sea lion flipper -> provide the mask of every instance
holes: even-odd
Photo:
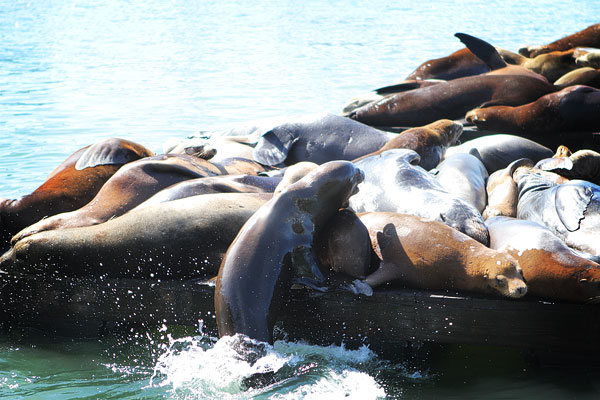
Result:
[[[507,63],[502,58],[494,46],[483,40],[464,33],[455,33],[455,36],[477,57],[489,66],[491,70],[494,70],[506,67]]]
[[[145,157],[153,156],[155,154],[140,145],[117,138],[109,138],[88,147],[80,157],[75,165],[76,170],[80,170],[101,165],[115,165],[124,164]]]
[[[587,186],[575,185],[567,185],[563,184],[558,187],[555,194],[555,205],[556,211],[560,220],[568,230],[572,232],[578,230],[581,222],[585,217],[585,212],[594,194],[592,190]]]
[[[293,145],[298,139],[292,133],[285,129],[280,128],[268,131],[261,137],[253,151],[254,160],[262,164],[271,166],[278,165],[284,162],[287,157],[289,151]]]
[[[546,171],[553,171],[557,169],[573,170],[573,161],[568,157],[554,157],[540,160],[534,167]]]

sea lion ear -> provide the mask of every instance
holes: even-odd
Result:
[[[579,229],[581,221],[585,218],[584,214],[594,194],[592,190],[589,186],[573,185],[563,184],[557,188],[555,196],[555,207],[560,220],[568,230],[572,232]]]
[[[568,157],[554,157],[540,160],[535,166],[535,168],[540,169],[546,171],[553,171],[557,169],[573,170],[573,161]]]
[[[284,162],[287,157],[288,153],[292,146],[298,139],[293,136],[292,133],[285,129],[281,128],[277,128],[267,132],[262,135],[253,151],[254,160],[262,164],[272,166],[278,165]]]

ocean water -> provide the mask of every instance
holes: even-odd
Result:
[[[464,31],[516,52],[522,45],[547,43],[598,22],[600,4],[597,0],[524,1],[312,1],[109,0],[97,1],[6,0],[0,6],[0,196],[14,198],[31,192],[71,153],[102,138],[116,136],[136,141],[159,153],[168,138],[183,138],[199,131],[224,129],[257,119],[328,111],[337,114],[350,97],[403,79],[423,61],[444,56],[462,47],[453,34]],[[455,348],[434,352],[420,360],[388,360],[375,355],[366,347],[356,350],[338,346],[322,347],[282,341],[264,350],[252,365],[239,359],[231,342],[212,339],[197,329],[189,333],[164,327],[117,337],[88,340],[49,338],[37,331],[11,331],[0,334],[0,397],[9,399],[148,398],[348,398],[540,398],[600,398],[600,375],[592,369],[570,371],[532,366],[521,353]],[[249,384],[247,380],[258,372],[271,376],[267,382]]]

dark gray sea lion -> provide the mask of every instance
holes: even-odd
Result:
[[[508,253],[518,261],[528,287],[528,295],[549,299],[583,302],[596,302],[600,300],[600,265],[585,258],[570,248],[547,228],[535,222],[505,217],[495,217],[486,221],[490,234],[490,248]]]
[[[600,136],[591,134],[598,131],[600,126],[600,90],[587,86],[575,85],[541,97],[537,100],[531,103],[515,107],[505,106],[498,106],[472,110],[466,116],[467,121],[473,123],[480,129],[517,134],[539,142],[547,146],[556,147],[562,144],[569,146],[589,147],[593,146],[600,147]],[[590,132],[590,134],[583,135],[576,135],[572,132]]]
[[[379,101],[368,104],[355,110],[349,114],[349,118],[373,126],[422,126],[441,119],[461,119],[468,111],[478,107],[486,107],[494,105],[505,105],[516,106],[529,103],[544,95],[559,90],[552,85],[537,78],[517,75],[481,75],[461,78],[418,89],[387,96]]]
[[[466,153],[466,154],[457,153],[441,162],[435,169],[435,178],[450,194],[465,201],[475,207],[479,212],[483,211],[487,204],[486,181],[488,177],[488,172],[475,151],[475,155]]]
[[[446,158],[457,153],[467,153],[473,149],[477,150],[489,174],[506,167],[512,162],[521,158],[530,158],[534,163],[542,159],[552,157],[553,151],[549,148],[528,139],[513,135],[505,134],[492,135],[484,136],[462,143],[461,145],[449,147],[446,151]]]
[[[13,237],[12,243],[25,237],[42,231],[85,226],[98,224],[125,213],[138,205],[160,190],[182,181],[195,178],[219,175],[224,171],[208,161],[185,155],[160,155],[142,159],[126,164],[105,183],[92,200],[82,207],[74,211],[55,215],[51,217],[40,221],[22,230]]]
[[[481,215],[476,208],[463,200],[448,193],[434,177],[422,168],[416,165],[419,161],[419,155],[412,150],[400,149],[394,149],[356,162],[355,165],[365,173],[365,181],[359,185],[360,191],[350,198],[350,206],[356,213],[369,212],[394,212],[415,215],[431,220],[438,220],[462,232],[487,245],[489,238]]]
[[[460,123],[445,119],[431,123],[422,127],[411,128],[402,132],[388,141],[383,147],[376,151],[353,160],[353,162],[393,149],[400,148],[413,150],[418,153],[421,158],[419,164],[422,167],[427,170],[434,168],[439,164],[447,148],[455,144],[458,140],[463,130],[463,126]]]
[[[373,287],[388,283],[396,283],[428,290],[459,290],[500,295],[518,299],[527,293],[527,287],[523,279],[521,270],[514,258],[507,254],[490,249],[469,237],[452,229],[440,222],[424,220],[416,216],[392,213],[366,213],[359,217],[368,229],[373,248],[381,261],[379,268],[363,281]]]
[[[309,173],[315,169],[318,168],[318,164],[312,162],[304,161],[290,166],[286,168],[281,180],[275,189],[273,193],[277,194],[281,192],[289,186],[294,183],[301,179]]]
[[[253,154],[254,160],[262,164],[272,166],[284,164],[291,165],[301,161],[309,161],[319,164],[334,160],[352,160],[366,154],[377,150],[396,134],[385,132],[343,117],[329,114],[324,114],[316,116],[307,116],[304,120],[294,121],[277,126],[262,135],[255,148]]]
[[[226,193],[201,195],[150,206],[139,210],[134,210],[119,217],[97,225],[43,232],[29,236],[15,243],[13,248],[0,258],[0,269],[13,273],[38,274],[50,277],[71,276],[186,279],[211,277],[217,274],[222,257],[242,226],[256,210],[271,198],[271,194],[257,193]]]
[[[165,202],[198,195],[218,193],[273,193],[275,189],[281,180],[281,177],[275,177],[248,175],[223,175],[191,179],[180,182],[161,190],[133,209],[138,209]]]
[[[514,177],[518,184],[519,196],[517,211],[517,218],[530,220],[542,224],[548,228],[569,246],[596,256],[600,255],[600,197],[600,186],[587,181],[573,180],[559,185],[539,174],[523,169],[521,174],[515,173]]]
[[[357,189],[357,185],[363,178],[361,171],[345,160],[326,163],[286,189],[258,210],[242,228],[224,257],[217,279],[215,291],[215,310],[220,337],[241,333],[258,340],[272,342],[272,330],[278,313],[286,299],[286,293],[293,279],[322,281],[323,277],[320,271],[316,257],[314,239],[326,223]]]
[[[551,51],[559,51],[571,49],[577,47],[587,47],[600,48],[600,23],[589,26],[583,30],[558,40],[547,45],[539,46],[529,46],[519,49],[519,53],[525,56],[534,57],[540,54],[547,53]]]
[[[49,175],[45,182],[33,192],[18,199],[10,199],[0,198],[0,246],[7,244],[11,236],[28,226],[45,217],[78,209],[90,201],[97,193],[105,182],[112,176],[125,164],[155,154],[143,146],[127,140],[115,138],[109,138],[87,147],[80,149],[69,157]]]
[[[338,273],[342,273],[354,278],[363,278],[371,272],[371,250],[369,232],[356,214],[350,210],[346,209],[342,209],[327,221],[326,225],[318,236],[316,241],[318,245],[317,251],[321,265],[328,267],[333,271]]]

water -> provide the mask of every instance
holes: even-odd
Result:
[[[328,111],[336,114],[352,96],[402,79],[424,60],[444,56],[462,47],[452,34],[462,30],[514,51],[524,44],[546,43],[597,22],[599,1],[492,1],[303,1],[253,2],[173,0],[31,1],[6,0],[0,6],[0,196],[17,197],[33,191],[57,165],[76,149],[112,135],[137,141],[158,152],[167,138],[182,138],[201,130],[223,129],[254,119]],[[390,361],[376,356],[367,349],[327,348],[282,342],[267,351],[259,365],[273,371],[274,383],[244,390],[240,385],[256,367],[235,359],[226,346],[198,333],[150,330],[125,337],[82,340],[47,338],[37,332],[10,332],[0,336],[0,395],[4,398],[250,398],[341,398],[347,394],[355,398],[397,397],[402,398],[598,398],[600,380],[595,370],[571,371],[532,367],[520,354],[452,349],[430,355],[417,364],[406,360]]]

